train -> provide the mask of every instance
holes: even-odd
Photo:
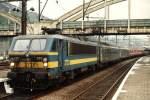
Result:
[[[61,35],[22,35],[24,36],[20,36],[14,37],[11,45],[9,50],[9,54],[10,66],[11,70],[7,75],[7,76],[11,81],[9,82],[10,86],[14,88],[33,89],[41,89],[46,88],[51,85],[54,84],[58,83],[66,79],[72,79],[79,73],[81,73],[87,70],[91,70],[94,71],[98,69],[101,69],[101,65],[110,64],[120,60],[126,59],[130,57],[131,57],[129,50],[130,49],[115,47],[107,44],[94,42],[80,40],[80,39],[65,36]]]

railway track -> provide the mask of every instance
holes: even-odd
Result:
[[[0,70],[9,69],[9,64],[1,64],[0,62]]]
[[[7,69],[9,68],[9,61],[0,61],[0,70]]]
[[[5,70],[9,69],[9,66],[0,66],[0,70]]]
[[[108,90],[105,94],[105,96],[104,94],[101,98],[101,100],[111,99],[112,98],[112,94],[114,94],[114,92],[118,87],[121,82],[125,76],[131,68],[132,67],[128,67],[117,79]],[[128,66],[132,65],[131,66],[133,65],[132,63]]]
[[[87,88],[82,91],[73,97],[71,100],[110,100],[113,95],[113,94],[119,85],[122,80],[130,69],[136,60],[132,60],[134,61],[131,61],[120,66],[116,66],[119,68],[117,68],[112,72],[108,72],[108,74],[104,77],[103,78],[103,79],[97,81],[92,84]]]

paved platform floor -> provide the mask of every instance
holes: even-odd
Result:
[[[117,91],[112,99],[113,100],[150,100],[150,56],[146,56],[148,57],[143,57],[138,60],[128,73],[119,87]]]

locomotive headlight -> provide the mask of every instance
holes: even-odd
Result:
[[[12,61],[10,64],[11,67],[14,67],[15,65],[14,61],[13,63]]]
[[[48,67],[47,58],[43,58],[43,64],[46,69],[47,65]]]
[[[47,61],[46,63],[45,61],[43,65],[45,66],[43,67],[45,67],[49,66],[48,65]]]

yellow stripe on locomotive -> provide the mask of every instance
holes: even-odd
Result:
[[[30,52],[31,55],[41,55],[39,56],[46,55],[58,55],[58,52]],[[24,55],[26,53],[24,52],[16,52],[12,51],[14,52],[9,52],[9,55],[19,55],[17,56],[21,55]]]
[[[22,68],[54,68],[58,67],[58,60],[56,61],[52,61],[48,60],[48,62],[41,62],[37,61],[39,62],[35,61],[37,62],[31,61],[23,62],[21,61],[15,64],[17,67]],[[75,59],[65,60],[65,62],[64,66],[72,65],[85,63],[90,62],[96,61],[98,59],[95,57],[91,58],[89,58]],[[58,53],[56,52],[31,52],[30,55],[35,55],[33,56],[37,55],[40,56],[44,55],[48,57],[48,56],[52,56],[53,55],[58,56]],[[22,53],[16,52],[12,52],[8,54],[13,55],[19,55],[20,56],[24,54]],[[44,63],[47,63],[47,66],[44,66]]]

